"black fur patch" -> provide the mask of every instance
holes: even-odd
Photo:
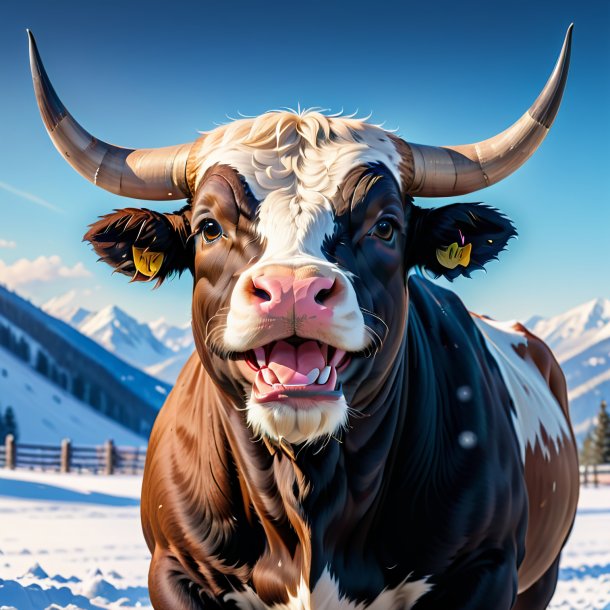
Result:
[[[481,203],[457,203],[430,210],[415,207],[410,253],[411,255],[410,266],[417,265],[424,267],[436,277],[443,276],[451,281],[461,275],[469,277],[473,271],[484,269],[485,264],[492,260],[497,260],[499,253],[505,249],[509,239],[517,236],[517,232],[510,219],[494,208]],[[456,242],[460,245],[472,244],[470,262],[467,267],[459,266],[450,270],[439,263],[436,254],[437,249],[446,247]]]
[[[91,225],[83,240],[91,243],[100,260],[114,267],[115,271],[131,277],[133,281],[148,281],[156,278],[158,287],[169,275],[180,274],[187,269],[192,269],[193,261],[193,252],[189,240],[190,232],[190,204],[172,214],[162,214],[147,209],[125,208],[106,215]],[[134,264],[132,252],[132,246],[163,253],[164,259],[158,274],[152,278],[145,276],[137,271]]]

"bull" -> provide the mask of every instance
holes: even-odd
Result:
[[[191,143],[158,149],[124,149],[96,139],[74,120],[55,93],[30,34],[30,54],[35,93],[48,134],[66,161],[94,184],[122,196],[153,200],[187,200],[174,214],[130,207],[112,212],[91,225],[85,236],[101,259],[135,281],[162,281],[188,270],[193,276],[192,324],[196,348],[158,416],[150,438],[142,490],[141,523],[152,557],[149,575],[150,598],[156,609],[236,608],[258,610],[545,609],[555,589],[560,553],[573,523],[578,495],[577,455],[569,418],[564,376],[548,347],[519,324],[504,324],[468,312],[456,295],[424,278],[418,268],[451,280],[485,267],[516,233],[511,221],[494,208],[479,203],[457,203],[434,209],[419,208],[412,197],[444,197],[470,193],[497,182],[516,170],[538,148],[557,114],[569,69],[571,26],[553,72],[537,100],[517,122],[500,134],[476,144],[437,147],[414,144],[365,121],[313,111],[269,113],[220,126]]]

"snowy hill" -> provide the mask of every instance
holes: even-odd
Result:
[[[77,399],[68,392],[42,376],[21,360],[0,346],[0,405],[4,408],[10,405],[15,410],[19,427],[19,441],[26,443],[59,445],[62,439],[70,438],[75,445],[97,445],[109,439],[120,445],[138,446],[145,444],[145,439],[109,418],[97,413],[88,405]]]
[[[43,309],[51,315],[69,324],[86,336],[92,339],[119,358],[149,374],[168,383],[174,383],[182,367],[194,349],[190,323],[180,326],[172,326],[162,318],[149,324],[140,322],[116,306],[108,306],[97,312],[91,312],[73,305],[74,293],[70,292],[62,296],[53,299],[43,305]]]
[[[581,440],[592,424],[602,399],[610,400],[610,300],[600,298],[587,302],[564,313],[547,319],[536,317],[525,323],[532,332],[547,342],[561,365],[567,380],[572,418],[577,436]]]
[[[71,405],[64,413],[76,426],[73,436],[73,442],[85,442],[83,428],[87,428],[92,436],[99,427],[98,442],[106,439],[108,424],[102,425],[100,418],[117,421],[117,437],[120,424],[146,440],[158,410],[162,405],[171,387],[149,376],[119,359],[67,324],[45,313],[24,299],[0,286],[0,345],[4,349],[0,353],[0,370],[4,386],[0,395],[0,404],[4,407],[12,405],[21,425],[21,440],[33,440],[29,435],[36,435],[38,441],[43,429],[39,425],[43,419],[51,421],[45,414],[53,414],[52,425],[63,428],[69,424],[60,418],[60,402]],[[57,440],[51,426],[46,424],[47,442]],[[126,430],[122,436],[129,437]],[[61,437],[67,435],[62,430]]]

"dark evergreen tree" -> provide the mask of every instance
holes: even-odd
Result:
[[[18,352],[17,354],[20,359],[28,363],[30,359],[30,349],[29,344],[23,335],[19,340],[17,346]]]
[[[7,434],[4,420],[4,416],[1,409],[0,410],[0,445],[4,445],[6,434]]]
[[[580,463],[585,466],[590,466],[595,464],[595,453],[594,448],[593,429],[590,429],[584,441],[580,454]]]
[[[0,344],[4,347],[8,347],[9,343],[9,331],[8,327],[5,326],[0,324]]]
[[[82,376],[78,374],[76,374],[73,379],[72,386],[72,393],[77,399],[82,400],[84,399],[85,391],[85,384],[84,380]]]
[[[593,439],[594,451],[596,463],[601,464],[610,463],[610,419],[607,410],[607,404],[605,400],[602,400]]]
[[[4,416],[4,426],[6,434],[12,434],[17,442],[19,434],[18,431],[18,426],[13,408],[11,406],[7,406]]]
[[[49,362],[47,357],[40,349],[37,353],[37,355],[35,367],[38,372],[44,376],[48,376],[49,372]]]

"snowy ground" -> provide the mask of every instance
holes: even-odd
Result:
[[[151,608],[147,593],[147,570],[150,556],[141,532],[139,517],[140,476],[67,475],[0,470],[0,609],[35,610],[66,608],[75,610]]]
[[[140,529],[139,510],[140,478],[132,476],[97,476],[48,474],[0,470],[0,609],[35,610],[81,610],[151,608],[145,588],[149,557]],[[597,489],[583,489],[577,521],[569,543],[564,552],[558,587],[550,609],[573,609],[610,610],[610,485]]]

